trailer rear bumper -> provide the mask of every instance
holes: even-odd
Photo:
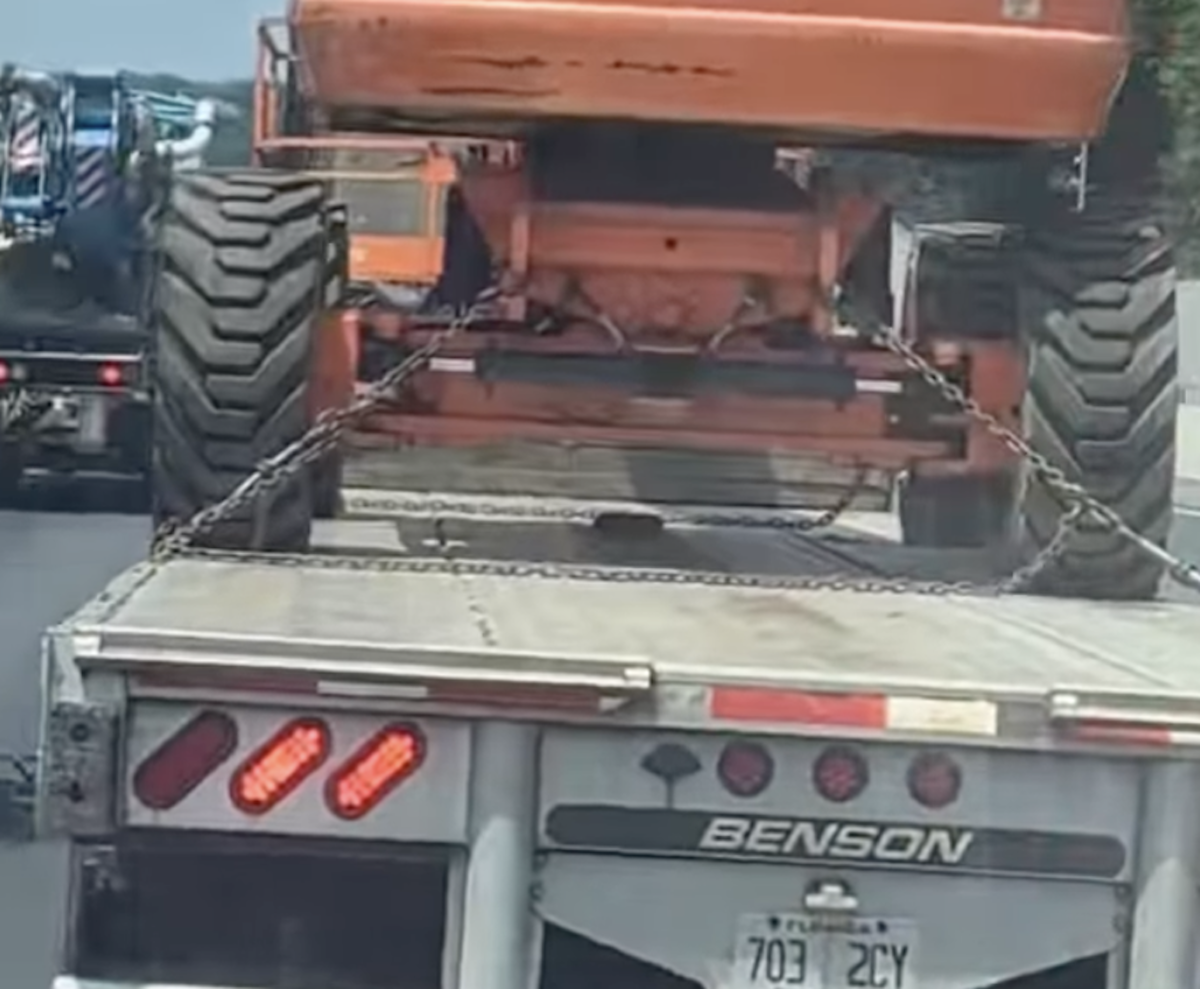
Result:
[[[731,124],[804,132],[973,136],[1027,141],[1081,140],[1098,134],[1128,58],[1118,4],[1105,0],[1085,13],[1041,15],[1039,4],[1000,4],[973,11],[954,8],[899,16],[868,5],[813,5],[801,16],[763,2],[758,10],[728,9],[702,4],[503,2],[412,0],[386,5],[376,0],[315,0],[297,5],[298,44],[317,100],[325,106],[402,108],[407,116],[470,115],[529,119],[575,117]]]
[[[458,932],[442,958],[449,989],[518,989],[550,963],[540,948],[550,927],[568,930],[709,986],[719,985],[743,919],[760,912],[823,915],[811,902],[817,885],[842,888],[849,919],[886,917],[920,935],[919,984],[967,989],[1102,953],[1110,956],[1108,985],[1116,989],[1184,989],[1190,975],[1189,933],[1197,918],[1196,762],[1188,761],[1147,766],[1145,799],[1131,800],[1138,773],[1083,760],[1057,763],[1042,779],[1031,755],[1022,771],[1001,755],[956,753],[969,780],[985,765],[998,793],[1027,782],[1039,792],[1055,781],[1069,793],[1093,785],[1108,824],[1082,830],[1088,807],[1055,808],[1040,802],[1004,810],[992,803],[990,818],[948,830],[926,821],[892,825],[862,819],[856,811],[786,814],[819,738],[803,742],[777,768],[790,796],[768,812],[726,806],[708,770],[723,740],[691,736],[544,728],[522,722],[482,720],[469,725],[467,760],[427,767],[457,786],[466,816],[443,840],[466,851],[456,878],[446,877],[445,929]],[[697,749],[705,772],[679,782],[687,803],[664,806],[658,788],[644,785],[646,767],[637,761],[655,741]],[[305,839],[297,830],[329,831],[312,813],[282,813],[285,821],[244,822],[226,848],[255,832],[278,850]],[[915,838],[963,840],[977,854],[932,868],[903,862]],[[183,806],[141,823],[141,834],[199,843],[215,834],[183,825],[197,810]],[[160,704],[155,733],[139,732],[131,766],[196,708]],[[144,989],[146,981],[58,978],[52,989]],[[821,834],[845,835],[841,850],[788,852],[789,828],[828,849]],[[425,795],[400,789],[394,808],[411,827]],[[1013,816],[1027,823],[1056,822],[1046,842],[1021,841]],[[203,783],[185,800],[215,810],[223,779]],[[912,753],[902,742],[890,756],[876,747],[870,758],[892,770]],[[153,989],[193,989],[185,964],[175,963],[173,982],[153,982]],[[854,849],[872,840],[891,857],[876,860]],[[342,858],[365,838],[347,824]],[[285,713],[243,711],[237,716],[282,719]],[[742,847],[732,840],[738,828],[756,837]],[[247,751],[261,742],[261,731],[247,733]],[[1114,847],[1122,853],[1116,861],[1095,850]],[[904,813],[896,790],[889,811]],[[537,909],[530,908],[531,883],[538,889]],[[346,732],[350,720],[342,715],[334,731]],[[161,907],[186,918],[175,902]],[[177,903],[188,903],[188,889],[180,889]],[[1020,919],[997,925],[997,914]]]
[[[144,478],[148,467],[149,403],[144,393],[123,389],[79,389],[65,388],[28,389],[23,396],[26,412],[0,427],[0,467],[10,488],[28,480],[128,481]],[[11,391],[0,387],[0,401],[13,399]]]

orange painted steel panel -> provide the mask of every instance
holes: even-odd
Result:
[[[525,297],[585,319],[601,313],[638,336],[643,330],[674,329],[692,336],[713,334],[736,315],[745,324],[762,323],[778,317],[807,318],[815,312],[823,283],[832,284],[877,216],[880,204],[863,197],[845,196],[829,204],[829,211],[761,212],[621,204],[530,202],[524,198],[524,179],[516,169],[486,168],[466,171],[462,186],[465,199],[498,262],[504,265]],[[821,243],[832,243],[831,272],[821,272]],[[763,299],[747,310],[741,304],[749,294]]]
[[[378,414],[369,417],[365,426],[351,436],[348,445],[361,449],[416,445],[475,447],[517,441],[544,442],[641,448],[740,453],[758,451],[823,456],[832,464],[902,470],[915,461],[945,456],[945,444],[878,437],[823,437],[795,431],[751,432],[698,428],[616,427],[587,423],[572,423],[569,429],[560,424],[441,416]]]
[[[1098,133],[1127,62],[1123,0],[752,0],[655,0],[651,3],[606,0],[297,0],[292,17],[309,84],[321,105],[395,107],[420,115],[496,115],[526,119],[553,117],[618,118],[755,125],[788,130],[981,136],[1015,139],[1081,139]]]
[[[324,313],[317,327],[314,358],[310,364],[309,413],[314,420],[325,410],[345,408],[354,398],[361,340],[361,325],[356,311],[339,312],[331,310]]]
[[[443,238],[431,236],[404,236],[354,234],[350,239],[349,272],[350,282],[367,282],[433,284],[440,274],[443,252]]]
[[[942,345],[970,355],[970,387],[972,396],[983,409],[996,416],[1004,425],[1021,434],[1020,409],[1025,389],[1025,371],[1016,349],[1004,341],[959,340]],[[928,461],[922,464],[921,473],[928,476],[973,474],[984,475],[1011,468],[1017,461],[1016,455],[1005,444],[979,423],[967,420],[964,415],[962,420],[967,430],[966,458]]]

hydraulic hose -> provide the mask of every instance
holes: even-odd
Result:
[[[156,143],[156,154],[172,161],[177,170],[192,170],[200,167],[203,163],[204,154],[211,143],[217,114],[217,106],[214,100],[202,99],[197,103],[194,115],[194,128],[187,137],[176,140],[163,140]]]
[[[47,73],[21,68],[9,63],[0,68],[0,97],[10,96],[17,93],[25,93],[44,106],[54,103],[62,94],[61,84],[55,77]]]

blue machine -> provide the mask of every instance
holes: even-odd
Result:
[[[44,73],[7,66],[0,68],[0,505],[34,472],[76,475],[93,472],[140,476],[145,469],[147,392],[142,365],[150,341],[140,314],[146,280],[152,276],[146,237],[172,171],[203,166],[218,107],[213,101],[139,91],[120,74]]]
[[[29,270],[49,261],[58,271],[75,271],[78,283],[64,295],[76,302],[87,298],[109,309],[124,310],[137,294],[135,260],[142,217],[154,201],[159,183],[170,169],[199,167],[210,140],[217,107],[210,101],[141,91],[128,86],[123,75],[46,74],[8,66],[0,70],[0,248],[20,252],[23,245],[41,245],[31,258],[7,259],[19,270],[23,287],[41,273]],[[55,276],[55,292],[62,298],[63,279]]]
[[[0,229],[9,237],[43,236],[65,213],[90,207],[121,192],[121,187],[138,181],[138,173],[150,156],[170,157],[176,166],[197,167],[210,140],[216,107],[213,101],[141,91],[128,87],[122,75],[45,74],[7,67],[0,69]]]

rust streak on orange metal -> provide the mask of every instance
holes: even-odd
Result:
[[[733,7],[716,0],[655,0],[647,3],[549,0],[298,0],[293,14],[296,34],[317,100],[331,106],[404,107],[412,113],[447,114],[468,106],[473,112],[531,119],[561,116],[751,125],[803,131],[816,129],[1043,140],[1091,138],[1099,132],[1127,58],[1122,0],[1047,2],[1038,21],[1007,21],[997,0],[920,0],[901,9],[880,0],[808,0],[801,6],[781,0],[752,0]],[[971,80],[961,91],[954,81]]]
[[[972,396],[984,410],[994,415],[1005,425],[1021,434],[1019,411],[1025,387],[1024,371],[1011,345],[1003,341],[978,341],[954,340],[955,349],[965,354],[969,361],[969,383]],[[1012,451],[980,424],[963,420],[967,430],[966,456],[932,460],[922,464],[922,474],[929,475],[991,474],[1013,466],[1017,460]]]
[[[314,419],[325,410],[343,408],[354,399],[361,335],[358,313],[351,311],[343,312],[329,311],[317,327],[314,358],[310,365],[311,377],[308,392],[310,416]]]

